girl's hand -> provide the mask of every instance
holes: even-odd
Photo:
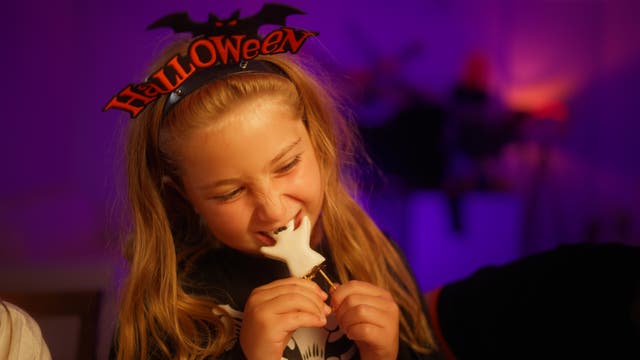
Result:
[[[243,352],[248,359],[273,359],[280,360],[286,346],[295,330],[301,327],[323,327],[326,323],[326,316],[332,311],[324,302],[328,296],[312,281],[292,277],[272,282],[253,290],[246,303],[239,339]]]
[[[341,329],[357,344],[360,353],[361,359],[396,359],[398,351],[399,339],[399,308],[390,293],[369,283],[358,281],[350,281],[347,283],[339,286],[332,294],[331,304]]]

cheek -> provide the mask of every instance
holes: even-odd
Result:
[[[305,167],[298,180],[296,185],[301,195],[308,204],[310,206],[316,208],[320,206],[323,198],[324,190],[318,166],[316,162],[309,162],[309,164]]]
[[[250,217],[247,210],[239,203],[235,203],[215,208],[202,209],[201,215],[213,235],[219,240],[229,245],[232,240],[241,236],[246,229]]]

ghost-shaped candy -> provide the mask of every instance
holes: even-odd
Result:
[[[299,277],[303,277],[307,275],[317,266],[323,263],[325,259],[322,255],[310,248],[310,239],[311,227],[309,218],[304,216],[299,227],[294,230],[294,221],[292,220],[288,223],[285,230],[280,231],[273,235],[274,239],[276,240],[276,244],[272,246],[264,246],[259,250],[266,256],[286,263],[292,276]]]

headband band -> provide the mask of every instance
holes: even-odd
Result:
[[[288,78],[284,71],[274,64],[269,62],[259,60],[245,61],[236,64],[232,64],[220,65],[202,70],[187,79],[176,89],[170,93],[164,106],[162,115],[166,115],[173,107],[177,103],[189,94],[208,83],[228,76],[233,74],[246,73],[269,73],[278,75],[283,77]]]
[[[208,82],[231,74],[245,71],[274,73],[286,76],[282,70],[271,64],[267,65],[266,61],[249,61],[261,55],[278,54],[288,52],[293,54],[297,53],[308,38],[319,35],[315,32],[285,26],[286,18],[291,15],[304,13],[299,10],[285,5],[275,4],[265,4],[257,14],[246,18],[239,18],[239,10],[228,19],[222,20],[210,13],[207,22],[197,23],[191,20],[186,13],[177,13],[168,15],[153,23],[149,28],[168,27],[177,33],[189,32],[195,36],[189,45],[186,54],[175,54],[161,67],[155,71],[142,83],[129,85],[115,95],[104,107],[103,111],[113,108],[125,111],[135,118],[149,105],[164,95],[170,95],[164,109],[165,113],[183,97]],[[258,29],[264,25],[282,25],[263,37],[258,34]]]

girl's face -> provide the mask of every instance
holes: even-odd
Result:
[[[305,214],[310,218],[312,226],[312,245],[317,245],[321,237],[318,222],[323,200],[323,187],[318,163],[306,129],[301,119],[281,98],[263,97],[242,102],[221,116],[213,126],[191,132],[178,150],[185,195],[217,239],[231,248],[253,254],[259,254],[259,247],[275,244],[274,240],[267,235],[293,219],[297,227]]]

